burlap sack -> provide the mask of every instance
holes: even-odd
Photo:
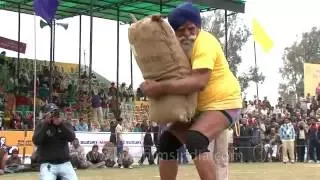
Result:
[[[130,26],[128,33],[129,33],[129,40],[134,55],[138,65],[143,75],[144,79],[149,79],[159,81],[171,79],[179,79],[185,77],[191,73],[191,65],[189,60],[182,49],[172,29],[168,23],[164,21],[161,17],[156,15],[148,17],[136,22]],[[197,98],[196,93],[188,96],[178,96],[172,95],[150,100],[150,120],[159,122],[189,121],[194,114],[197,102]]]

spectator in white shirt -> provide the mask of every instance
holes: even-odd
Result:
[[[121,118],[119,118],[118,121],[118,123],[115,129],[116,136],[117,150],[118,166],[120,168],[122,167],[122,163],[123,151],[123,143],[122,134],[123,130],[122,123],[123,119]]]
[[[250,100],[247,108],[247,112],[245,113],[253,113],[255,110],[256,109],[254,103],[251,101]]]

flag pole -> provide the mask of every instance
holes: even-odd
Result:
[[[37,62],[36,63],[37,59],[37,41],[36,36],[37,38],[36,23],[37,25],[36,20],[36,16],[34,13],[34,76],[33,93],[33,97],[34,101],[33,106],[33,130],[35,130],[36,111],[36,101],[37,89],[36,91],[37,85],[36,87],[37,83],[36,83],[37,81],[37,64],[36,66]]]
[[[256,47],[256,43],[254,39],[254,54],[255,68],[256,73],[258,73],[257,71],[258,65],[257,67],[257,62]],[[258,101],[259,99],[259,84],[260,83],[256,82],[256,94]]]

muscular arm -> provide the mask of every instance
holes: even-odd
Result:
[[[187,95],[196,92],[202,91],[204,89],[208,82],[211,74],[211,70],[207,69],[196,69],[198,70],[193,70],[193,74],[185,78],[177,80],[171,80],[160,82],[160,84],[163,88],[163,94],[164,94]]]
[[[48,130],[48,125],[44,123],[40,123],[40,125],[39,123],[35,129],[35,132],[34,132],[32,140],[34,144],[38,146],[41,145],[44,139],[46,134],[45,135],[47,128]]]
[[[66,139],[70,142],[72,142],[75,138],[75,134],[73,128],[71,124],[67,122],[62,122],[61,124],[61,128],[64,134]]]

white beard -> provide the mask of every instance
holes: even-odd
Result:
[[[189,59],[191,59],[193,50],[194,43],[196,38],[196,36],[192,36],[188,38],[184,37],[179,38],[179,41],[182,48],[185,53]]]

